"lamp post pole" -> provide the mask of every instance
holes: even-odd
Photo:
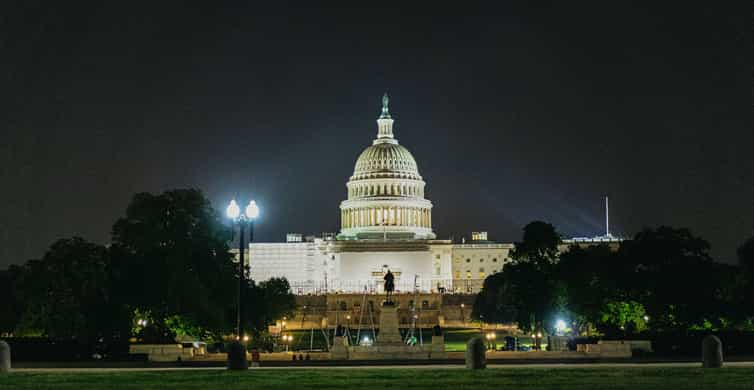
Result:
[[[254,233],[254,219],[239,219],[239,260],[238,269],[239,277],[238,294],[237,317],[237,334],[239,339],[243,338],[243,332],[244,310],[243,306],[244,296],[243,297],[244,285],[246,282],[246,274],[245,258],[244,254],[245,250],[245,228],[248,223],[249,229],[249,244],[253,243]]]
[[[227,215],[231,220],[239,225],[239,247],[237,309],[237,336],[236,341],[230,348],[228,355],[228,369],[247,369],[245,345],[242,343],[246,341],[243,334],[243,328],[244,316],[243,303],[246,280],[245,255],[245,228],[248,223],[249,227],[249,242],[253,242],[253,237],[254,219],[259,215],[259,210],[255,202],[251,201],[242,215],[240,208],[234,199],[229,205],[226,211]]]
[[[244,254],[245,250],[244,233],[245,221],[239,220],[238,224],[239,226],[239,256],[238,271],[239,277],[237,303],[237,336],[240,341],[243,336],[243,295],[245,279],[245,264]]]

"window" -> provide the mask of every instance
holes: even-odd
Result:
[[[485,273],[481,271],[479,273],[479,277],[480,279],[484,279],[485,277]]]
[[[441,255],[440,257],[440,254],[436,254],[435,257],[436,259],[440,259]]]
[[[482,273],[486,270],[482,267],[480,267],[479,270],[480,273]]]
[[[422,309],[429,309],[429,302],[427,300],[423,300],[422,303]]]
[[[455,279],[459,279],[461,278],[461,274],[460,271],[456,271],[455,274]]]
[[[497,258],[493,258],[492,260],[493,262],[497,262]]]
[[[466,262],[469,263],[470,263],[471,259],[466,259]]]
[[[469,270],[468,269],[466,273],[467,279],[471,279],[471,271]]]
[[[484,261],[483,257],[481,260],[480,258],[480,263],[484,262]]]

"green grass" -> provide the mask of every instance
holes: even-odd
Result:
[[[678,389],[686,390],[703,389],[754,389],[754,368],[728,368],[713,370],[704,370],[700,368],[612,368],[529,368],[491,369],[476,371],[461,369],[424,368],[418,369],[403,368],[387,369],[293,369],[251,370],[247,372],[228,372],[224,370],[199,370],[144,372],[90,373],[39,373],[17,372],[0,377],[0,389],[32,388],[37,389],[194,389],[220,388],[224,390],[257,388],[272,389],[299,389],[303,388],[336,389],[357,388],[361,390],[368,389],[496,389],[517,388],[530,390],[543,389]]]

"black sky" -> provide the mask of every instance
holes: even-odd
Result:
[[[752,110],[751,9],[725,8],[722,2],[628,5],[603,2],[578,5],[573,2],[454,2],[446,7],[437,2],[390,7],[383,2],[351,2],[339,7],[266,2],[203,2],[201,6],[155,1],[143,7],[126,1],[93,3],[25,1],[2,5],[0,43],[0,268],[40,256],[54,239],[74,235],[106,243],[112,222],[121,215],[134,192],[200,187],[220,209],[234,196],[257,199],[263,213],[256,230],[258,241],[282,241],[286,232],[337,231],[340,205],[357,155],[374,139],[381,93],[389,91],[397,138],[414,154],[427,183],[427,197],[434,202],[433,225],[441,239],[486,229],[495,240],[519,240],[521,226],[534,219],[550,220],[565,236],[602,234],[602,195],[610,194],[613,231],[630,235],[642,227],[664,224],[686,227],[711,241],[716,258],[733,263],[735,247],[754,232],[754,172]]]

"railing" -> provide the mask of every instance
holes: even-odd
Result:
[[[380,280],[330,280],[326,282],[323,280],[310,280],[304,281],[290,280],[289,282],[292,294],[301,295],[314,295],[340,293],[362,294],[365,292],[369,294],[384,294],[384,283]],[[466,294],[479,292],[483,283],[483,279],[465,279],[461,280],[443,279],[432,279],[430,280],[418,280],[416,284],[411,281],[406,281],[402,280],[395,283],[395,293],[399,294],[404,293],[414,293],[417,289],[421,293],[439,293],[448,294],[457,293]]]

